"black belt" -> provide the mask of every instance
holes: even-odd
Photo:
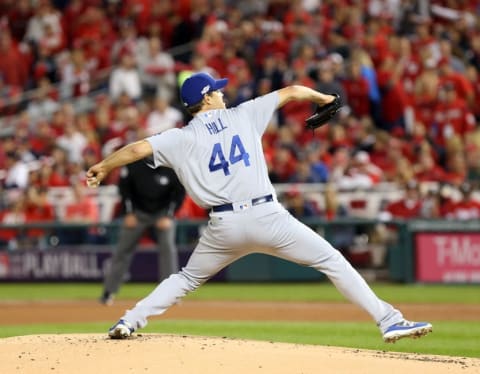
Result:
[[[251,205],[254,206],[269,202],[271,202],[274,200],[272,194],[271,194],[260,197],[256,198],[255,198],[251,200]],[[220,212],[233,211],[234,209],[233,204],[231,203],[221,205],[212,207],[212,211],[215,212]]]

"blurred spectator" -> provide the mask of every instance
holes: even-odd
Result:
[[[288,180],[289,183],[317,183],[316,176],[312,172],[312,166],[308,159],[304,155],[297,163],[295,172],[292,174]]]
[[[345,131],[350,135],[348,136],[352,139],[354,150],[359,151],[364,151],[368,152],[372,156],[371,152],[372,152],[375,145],[377,141],[378,134],[383,133],[375,128],[371,118],[367,116],[359,118],[350,114],[343,119],[342,123],[346,124],[345,125]]]
[[[431,129],[431,135],[442,154],[445,150],[446,141],[454,136],[459,136],[463,138],[469,133],[474,130],[476,125],[475,118],[469,109],[463,97],[459,97],[452,83],[447,83],[441,87],[439,93],[439,100],[435,110],[435,123]]]
[[[453,71],[462,74],[465,72],[465,65],[463,61],[457,56],[453,52],[453,48],[452,41],[446,38],[439,39],[438,46],[442,61],[445,61],[451,67]]]
[[[173,3],[169,1],[163,1],[161,2],[152,2],[150,12],[146,14],[146,18],[144,22],[139,22],[137,19],[137,27],[141,35],[155,35],[161,38],[161,44],[166,48],[171,48],[171,40],[173,29],[173,19],[175,16]]]
[[[23,136],[18,136],[17,134],[17,144],[16,153],[17,153],[20,160],[24,162],[29,166],[29,170],[31,170],[33,163],[37,163],[35,154],[31,151],[29,140],[29,139],[26,132]]]
[[[101,161],[101,151],[102,145],[100,141],[99,142],[99,137],[97,133],[94,129],[88,129],[85,133],[87,143],[82,153],[82,160],[77,163],[80,167],[82,169],[91,162],[96,160]]]
[[[63,38],[62,34],[61,13],[53,7],[50,0],[38,0],[34,9],[34,15],[29,20],[25,36],[25,40],[37,44],[41,42],[46,36],[46,26],[51,29],[51,31],[55,37]]]
[[[319,45],[318,39],[310,33],[309,24],[304,22],[301,20],[297,20],[291,24],[292,38],[290,42],[289,54],[292,59],[299,58],[305,46],[309,46],[314,49],[318,49]]]
[[[392,51],[395,55],[399,62],[403,66],[401,78],[405,92],[409,95],[413,94],[415,89],[415,83],[422,70],[422,63],[419,51],[413,50],[411,40],[405,37],[391,38],[391,40],[397,40],[397,50]]]
[[[226,77],[231,79],[235,79],[236,71],[248,65],[247,61],[237,53],[237,50],[234,45],[228,44],[222,49],[219,57],[208,62],[211,67],[217,72],[219,76]]]
[[[28,58],[26,53],[13,41],[9,32],[4,30],[0,30],[0,53],[2,57],[0,60],[0,74],[3,80],[3,84],[10,87],[23,89],[27,87],[28,79]]]
[[[422,195],[422,200],[421,215],[420,213],[422,219],[440,219],[442,216],[442,206],[444,199],[441,195],[440,188],[437,186],[432,186],[430,187],[426,186],[423,194]]]
[[[240,104],[248,100],[253,99],[255,91],[255,83],[250,69],[246,63],[240,63],[236,69],[233,77],[232,78],[232,87],[227,90],[226,89],[227,99],[231,106],[235,106]]]
[[[404,134],[407,130],[407,114],[406,112],[409,107],[409,101],[403,86],[401,79],[404,67],[395,60],[393,55],[387,53],[383,58],[378,70],[378,83],[381,96],[381,121],[380,126],[383,130],[391,132],[396,130],[398,134]]]
[[[285,72],[287,69],[287,64],[285,60],[280,55],[280,58],[276,58],[274,54],[267,54],[260,65],[257,65],[257,75],[256,80],[258,85],[257,89],[260,95],[262,91],[258,88],[262,85],[268,84],[270,87],[270,89],[265,89],[264,92],[267,93],[272,90],[276,90],[283,87],[284,77]]]
[[[83,26],[88,22],[88,16],[85,15],[86,8],[86,4],[81,0],[71,0],[65,7],[62,12],[62,22],[65,28],[66,36],[69,43],[70,43],[78,37],[83,35],[82,30]],[[80,32],[77,30],[80,29]]]
[[[186,65],[184,66],[187,70],[190,75],[193,72],[205,72],[215,77],[219,77],[218,73],[214,68],[209,65],[207,60],[203,55],[196,53],[194,53],[191,58],[190,62],[190,66]]]
[[[118,67],[114,68],[111,74],[109,84],[109,94],[113,101],[117,101],[122,94],[126,94],[131,100],[137,100],[141,98],[142,90],[139,72],[137,68],[134,55],[128,52],[124,52],[120,57],[120,64]]]
[[[327,164],[323,158],[327,154],[326,147],[322,144],[318,144],[312,143],[305,151],[306,155],[305,156],[309,164],[312,178],[314,181],[314,183],[326,183],[329,178],[329,170]]]
[[[38,80],[37,84],[37,88],[34,92],[34,94],[26,109],[28,113],[29,118],[31,118],[34,123],[41,120],[49,120],[55,111],[56,112],[60,106],[58,102],[55,97],[55,90],[51,83],[46,76]]]
[[[438,63],[438,68],[440,80],[440,85],[446,88],[455,90],[457,97],[462,98],[467,104],[470,107],[474,104],[474,90],[471,84],[465,76],[465,75],[459,72],[454,70],[451,62],[448,57],[442,57]]]
[[[343,103],[348,102],[346,99],[346,95],[344,89],[342,85],[335,76],[334,66],[330,60],[326,59],[319,62],[318,71],[318,81],[315,87],[317,91],[328,93],[335,93],[339,94],[341,98]]]
[[[340,201],[338,195],[338,191],[333,183],[327,183],[323,192],[324,196],[324,205],[323,214],[327,220],[332,220],[336,218],[348,216],[348,210]],[[339,231],[344,231],[343,229]]]
[[[480,66],[480,34],[476,33],[475,33],[471,36],[470,43],[470,48],[467,52],[466,56],[469,64],[473,66]]]
[[[32,67],[33,74],[33,78],[37,84],[41,78],[46,77],[49,82],[55,83],[60,79],[59,74],[57,66],[57,62],[51,49],[44,43],[40,43],[37,49],[37,55]]]
[[[315,205],[311,201],[307,200],[302,192],[294,184],[289,190],[285,192],[285,208],[294,216],[300,219],[307,218],[315,217],[318,213],[315,208]]]
[[[420,182],[448,182],[448,177],[446,172],[441,166],[437,164],[432,154],[428,148],[423,148],[425,149],[421,150],[417,160],[414,166],[415,176],[416,180]]]
[[[203,56],[206,60],[206,64],[210,66],[210,61],[219,58],[223,49],[225,45],[224,36],[225,38],[226,25],[222,22],[212,22],[203,24],[203,31],[201,32],[201,36],[197,43],[195,43],[194,50],[195,54]]]
[[[83,133],[79,131],[75,123],[71,122],[66,122],[64,129],[64,133],[56,139],[56,144],[67,152],[67,157],[68,161],[74,163],[82,161],[83,152],[87,144],[87,139]]]
[[[175,62],[172,56],[162,49],[161,41],[159,37],[151,37],[145,41],[146,46],[143,48],[147,50],[137,56],[138,66],[144,94],[150,97],[160,96],[169,102],[174,98],[176,86],[175,73]]]
[[[112,66],[112,62],[110,58],[109,50],[105,46],[108,42],[102,39],[90,38],[84,41],[83,46],[85,57],[86,66],[90,76],[90,82],[91,90],[104,90],[110,74]]]
[[[103,145],[107,141],[110,134],[110,127],[113,116],[113,110],[108,99],[97,99],[96,107],[91,115],[91,121],[92,119],[94,129],[98,137],[100,144]]]
[[[340,147],[332,150],[332,158],[331,162],[329,166],[330,170],[330,181],[337,182],[346,172],[351,160],[351,156],[349,151],[347,147]]]
[[[11,188],[15,188],[26,189],[28,186],[28,179],[29,171],[28,167],[26,163],[20,159],[20,155],[16,151],[12,150],[6,154],[5,168],[6,174],[3,184],[4,188],[8,189]]]
[[[480,201],[476,200],[473,196],[473,188],[472,184],[466,182],[460,185],[459,189],[461,194],[461,197],[459,201],[453,203],[448,211],[445,215],[446,219],[461,220],[478,220],[480,217]]]
[[[21,100],[22,94],[22,90],[20,86],[14,86],[6,85],[3,76],[0,72],[0,116],[5,115],[14,114],[18,109]]]
[[[450,213],[453,209],[456,203],[456,200],[454,196],[454,189],[448,184],[440,184],[438,190],[437,195],[438,217],[445,219]]]
[[[466,166],[468,171],[467,180],[476,182],[480,182],[480,132],[477,130],[470,135],[466,140],[465,148],[466,156]]]
[[[80,97],[86,95],[90,90],[90,73],[86,63],[85,54],[83,50],[79,48],[74,48],[69,57],[69,61],[64,65],[61,74],[61,78],[62,98]]]
[[[73,191],[72,201],[65,206],[62,221],[69,224],[80,224],[91,225],[99,222],[100,213],[99,210],[99,205],[95,198],[87,194],[86,188],[85,184],[80,181],[74,181],[71,186],[71,190]],[[99,236],[98,228],[94,227],[80,227],[82,226],[70,229],[64,228],[56,231],[59,237],[60,244],[70,244],[93,243],[98,242]]]
[[[124,120],[123,127],[119,135],[125,144],[130,143],[137,140],[145,137],[145,125],[144,120],[137,107],[133,106],[124,109],[124,113],[123,120]]]
[[[352,61],[347,68],[347,76],[342,82],[346,97],[346,102],[354,114],[359,117],[369,116],[371,112],[369,94],[369,85],[367,79],[362,75],[361,66],[358,61]]]
[[[12,150],[14,146],[13,144],[13,140],[11,136],[3,136],[1,137],[0,138],[0,167],[1,173],[0,180],[3,179],[5,171],[3,170],[5,169],[7,153]]]
[[[14,2],[12,9],[8,12],[9,26],[10,31],[13,38],[18,42],[24,39],[24,37],[29,21],[32,16],[32,6],[30,0],[18,0]]]
[[[373,150],[371,154],[372,161],[383,171],[385,181],[400,183],[400,185],[414,178],[414,171],[411,162],[408,157],[403,140],[389,136],[386,132],[379,132],[377,135],[377,141],[374,143]]]
[[[398,200],[388,203],[380,215],[380,219],[387,221],[393,219],[403,219],[420,218],[422,211],[422,201],[418,181],[412,180],[405,184],[405,196]]]
[[[466,161],[464,154],[463,144],[462,140],[458,137],[453,137],[447,142],[446,153],[445,169],[447,173],[447,181],[451,184],[455,186],[460,186],[464,182],[466,177],[468,173]]]
[[[0,210],[0,223],[8,225],[20,225],[26,223],[26,199],[23,193],[20,196],[11,198],[6,207]],[[18,249],[22,239],[21,232],[18,228],[0,228],[0,248],[7,248],[10,250],[14,250]]]
[[[123,18],[118,21],[119,34],[111,47],[111,59],[115,65],[120,62],[122,56],[126,54],[134,56],[137,55],[138,49],[138,33],[136,28],[134,24],[129,18]]]
[[[282,146],[277,149],[274,155],[272,162],[272,166],[277,178],[278,178],[278,182],[287,182],[292,176],[295,172],[297,167],[297,162],[292,151],[287,146]]]
[[[287,57],[289,53],[289,45],[288,41],[285,37],[282,23],[273,21],[269,23],[265,23],[262,30],[263,36],[259,41],[258,48],[256,49],[255,60],[256,65],[262,65],[265,57],[268,56],[277,54],[283,56],[283,59]]]
[[[45,161],[41,170],[41,177],[44,184],[50,187],[65,187],[70,186],[70,176],[68,172],[68,151],[62,147],[56,146],[52,149],[51,157],[46,160]]]
[[[56,218],[54,206],[49,200],[48,195],[48,189],[44,187],[29,186],[26,192],[27,199],[26,210],[26,222],[35,224],[38,223],[54,223]],[[52,228],[30,228],[26,230],[24,246],[41,249],[45,249],[48,244],[48,238],[52,231]]]
[[[149,113],[146,119],[146,131],[148,135],[151,135],[162,132],[168,129],[178,127],[183,121],[183,117],[182,112],[169,104],[168,100],[162,96],[155,99],[154,106],[153,110]]]
[[[372,59],[373,65],[376,69],[380,67],[381,63],[389,53],[388,42],[388,38],[391,34],[391,30],[383,25],[381,17],[372,17],[367,20],[363,42],[363,47],[370,57]]]
[[[306,86],[311,88],[315,88],[315,82],[307,73],[306,66],[306,62],[297,58],[292,64],[292,70],[286,73],[285,82],[283,83],[290,85],[296,84]],[[281,110],[286,122],[289,121],[302,123],[305,118],[305,113],[309,113],[312,112],[312,104],[307,101],[303,101],[293,102],[293,101],[284,105]]]
[[[381,107],[380,103],[381,99],[381,95],[378,84],[377,77],[377,72],[374,66],[371,58],[365,50],[360,48],[354,48],[351,53],[351,64],[359,63],[361,68],[361,75],[367,80],[368,84],[368,97],[370,104],[370,114],[375,125],[379,127],[380,121]]]
[[[60,52],[64,49],[65,45],[65,38],[62,30],[55,30],[53,25],[50,23],[43,23],[43,33],[42,37],[38,40],[37,47],[38,51],[38,46],[42,46],[44,48],[50,53],[54,55]]]
[[[474,115],[477,122],[480,120],[480,76],[479,72],[476,67],[477,66],[472,65],[468,65],[466,69],[465,77],[466,77],[472,86],[474,91],[474,101],[471,105],[471,109]],[[478,65],[480,67],[480,60]]]
[[[350,137],[350,133],[347,132],[347,128],[341,124],[333,125],[328,127],[328,131],[330,146],[330,150],[333,151],[339,148],[344,147],[350,149],[352,148],[352,138]]]
[[[380,168],[379,168],[371,162],[369,154],[364,151],[358,151],[353,157],[344,172],[334,180],[339,189],[368,189],[379,183],[383,178],[383,174]]]

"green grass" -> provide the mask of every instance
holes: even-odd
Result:
[[[329,282],[313,283],[297,283],[291,284],[271,283],[232,283],[226,284],[212,282],[204,285],[186,298],[193,300],[287,301],[346,301],[341,294]],[[480,293],[478,285],[415,285],[393,284],[373,284],[372,287],[379,297],[393,303],[445,303],[480,304]],[[21,283],[17,284],[3,283],[0,287],[0,300],[89,300],[96,299],[101,291],[101,285],[97,283]],[[118,296],[121,299],[141,299],[154,289],[155,283],[136,283],[123,285]]]
[[[218,336],[222,337],[305,344],[346,347],[398,352],[406,352],[455,356],[480,357],[480,347],[477,340],[480,335],[480,323],[434,321],[434,331],[431,335],[415,341],[408,339],[401,340],[394,344],[387,344],[382,342],[379,331],[372,323],[343,322],[339,323],[329,322],[291,322],[285,323],[276,321],[268,322],[206,321],[170,320],[152,320],[142,332],[147,333],[159,333],[183,335]],[[0,337],[23,335],[81,333],[106,333],[110,323],[100,323],[70,324],[53,324],[10,326],[2,326]]]
[[[152,318],[144,332],[168,333],[184,335],[221,336],[227,337],[308,344],[316,344],[381,350],[457,356],[480,357],[480,347],[478,340],[480,329],[480,321],[434,321],[434,334],[418,341],[406,340],[400,341],[393,345],[388,345],[382,342],[379,331],[372,322],[292,322],[272,321],[268,322],[224,321],[175,321]],[[283,284],[253,283],[233,283],[225,284],[212,282],[205,285],[186,297],[191,300],[287,301],[309,301],[326,302],[345,301],[338,291],[328,282]],[[372,284],[373,289],[379,297],[393,303],[437,303],[480,304],[480,290],[478,285],[432,285]],[[98,283],[85,284],[81,283],[2,283],[0,287],[0,303],[4,300],[96,300],[100,293],[102,286]],[[88,333],[105,333],[112,321],[105,322],[78,324],[51,324],[0,326],[0,337],[35,334]],[[142,284],[137,283],[123,285],[118,299],[141,299],[154,289],[155,283]]]

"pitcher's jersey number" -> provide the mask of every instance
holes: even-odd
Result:
[[[209,168],[210,172],[213,172],[222,169],[225,175],[230,175],[229,166],[243,160],[244,164],[246,167],[250,166],[249,155],[246,151],[240,138],[239,135],[233,135],[229,155],[229,160],[227,161],[224,154],[221,144],[219,143],[214,144],[211,155],[209,164]]]

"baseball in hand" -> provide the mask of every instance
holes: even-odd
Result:
[[[90,177],[92,178],[88,178],[86,182],[88,187],[94,188],[98,187],[100,183],[99,182],[96,177]]]

